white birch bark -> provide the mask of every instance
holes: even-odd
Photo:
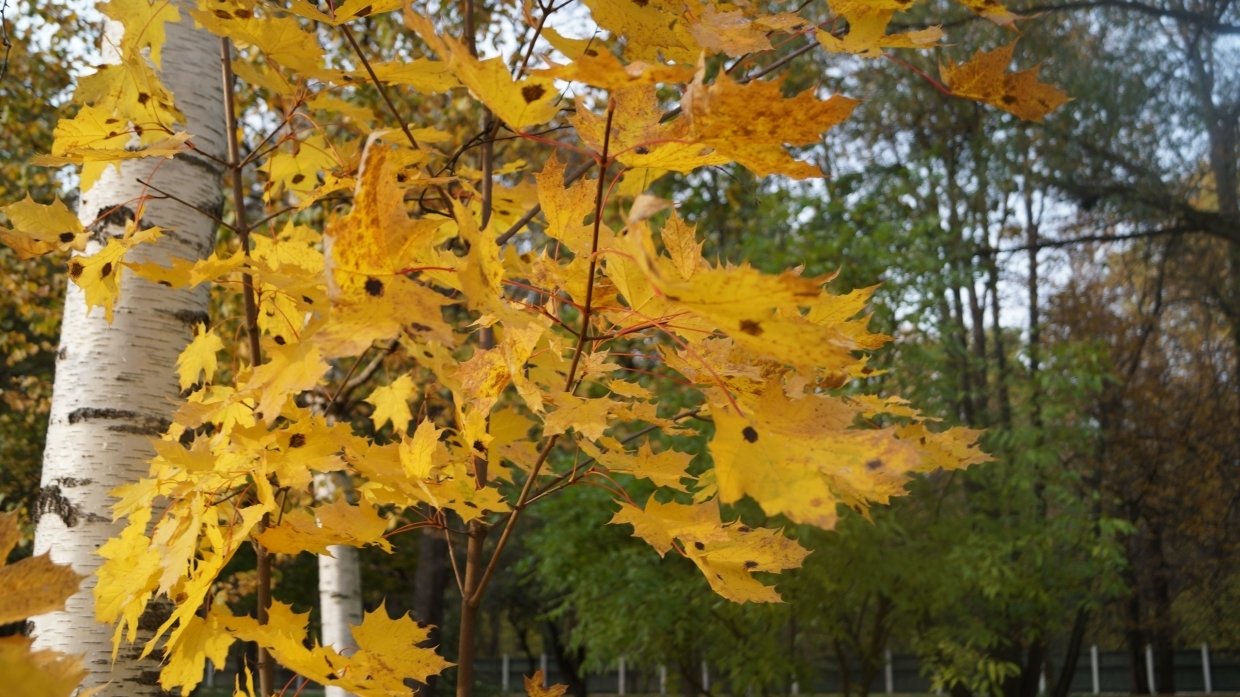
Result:
[[[350,628],[362,623],[363,615],[358,549],[350,546],[335,545],[327,548],[331,556],[318,555],[318,560],[321,627],[321,643],[349,656],[358,648]],[[321,501],[329,502],[339,496],[347,495],[349,487],[344,475],[337,473],[321,473],[315,476],[315,498]],[[326,686],[325,697],[351,697],[351,693],[340,687]]]
[[[89,576],[100,564],[96,549],[121,529],[112,521],[110,489],[146,475],[153,450],[148,439],[161,435],[179,398],[174,364],[195,323],[207,320],[207,289],[174,290],[140,280],[122,269],[121,294],[111,326],[98,308],[88,315],[81,290],[70,283],[66,302],[42,475],[35,553],[50,552],[51,558]],[[99,695],[109,697],[158,695],[158,653],[139,662],[140,645],[122,647],[115,664],[111,663],[111,627],[95,623],[92,592],[95,578],[90,575],[63,611],[34,618],[36,646],[84,656],[88,674],[83,686],[105,685]],[[203,157],[190,154],[171,160],[128,160],[119,171],[111,168],[82,198],[78,215],[87,224],[111,209],[107,222],[96,226],[90,254],[109,236],[119,235],[146,190],[137,180],[148,181],[199,208],[218,211],[221,204],[220,167]],[[196,147],[223,159],[223,118],[219,71],[219,41],[187,21],[168,25],[161,75],[185,116]],[[175,201],[148,199],[141,224],[165,228],[163,239],[132,251],[130,260],[167,262],[171,257],[200,258],[212,252],[216,224],[197,212]]]

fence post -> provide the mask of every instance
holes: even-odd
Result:
[[[703,691],[709,691],[710,685],[710,679],[707,661],[703,660],[701,665],[702,675],[702,687]]]
[[[1094,643],[1090,648],[1090,656],[1091,678],[1092,694],[1097,695],[1101,692],[1098,646]]]
[[[659,665],[659,695],[666,695],[667,669],[665,665]]]
[[[892,695],[894,691],[893,657],[890,649],[885,649],[884,654],[884,686],[886,695]]]
[[[505,653],[502,655],[501,662],[501,669],[502,673],[501,682],[501,688],[502,694],[508,694],[510,687],[510,660],[509,655]]]
[[[548,659],[546,653],[541,653],[539,665],[542,676],[542,687],[547,687],[548,683]]]
[[[1147,643],[1145,648],[1146,668],[1146,672],[1148,688],[1148,694],[1153,695],[1157,693],[1155,685],[1154,659],[1153,654],[1152,645]]]
[[[1211,694],[1213,690],[1211,669],[1209,648],[1207,643],[1203,642],[1201,645],[1201,651],[1202,665],[1204,684],[1204,690],[1206,694]]]
[[[793,676],[790,687],[790,694],[794,697],[798,697],[800,693],[799,686],[799,681]]]
[[[1047,686],[1046,674],[1045,669],[1045,664],[1040,669],[1038,687],[1038,694],[1042,695],[1046,694]]]
[[[622,655],[618,661],[618,696],[623,697],[626,693],[626,658]]]

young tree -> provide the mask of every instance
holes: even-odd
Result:
[[[464,540],[456,693],[471,695],[478,609],[526,508],[570,486],[602,486],[614,503],[612,522],[629,526],[661,555],[674,551],[696,565],[713,591],[736,602],[775,602],[780,596],[757,575],[798,567],[807,551],[775,528],[738,523],[731,507],[746,499],[774,520],[830,528],[841,505],[863,510],[900,493],[911,475],[980,461],[974,430],[934,428],[907,402],[840,389],[872,371],[865,356],[888,339],[868,330],[862,314],[870,291],[828,292],[830,277],[712,264],[703,257],[693,227],[646,190],[654,180],[735,164],[759,176],[818,177],[820,170],[787,148],[814,144],[853,110],[856,100],[811,89],[790,96],[781,81],[763,79],[817,44],[830,51],[874,56],[889,48],[932,48],[942,32],[885,33],[900,4],[844,3],[827,17],[702,4],[586,2],[596,23],[612,38],[571,39],[553,27],[564,5],[533,3],[521,7],[404,8],[402,33],[389,15],[400,3],[352,0],[323,10],[301,2],[284,9],[245,0],[210,0],[188,14],[205,29],[240,43],[241,100],[256,109],[241,128],[226,108],[227,159],[217,154],[218,137],[159,132],[178,119],[144,59],[160,64],[165,5],[136,1],[122,63],[80,91],[114,98],[63,123],[52,155],[85,161],[86,182],[114,158],[177,154],[160,168],[225,162],[233,177],[234,221],[226,225],[209,202],[170,185],[150,166],[139,185],[165,198],[118,217],[111,208],[131,198],[86,201],[125,233],[69,269],[88,302],[126,323],[114,279],[122,266],[155,283],[127,288],[121,303],[161,285],[183,290],[208,282],[240,294],[244,313],[206,326],[197,304],[181,316],[197,333],[176,363],[186,397],[169,424],[149,420],[120,430],[162,433],[147,477],[115,490],[128,526],[104,545],[95,593],[100,620],[119,622],[114,641],[133,640],[153,597],[167,597],[175,606],[144,647],[165,654],[160,685],[192,690],[207,659],[218,662],[235,640],[255,642],[283,665],[318,682],[361,694],[400,693],[448,666],[424,643],[428,630],[379,606],[351,630],[358,649],[349,655],[308,638],[305,616],[271,598],[266,552],[323,554],[333,545],[390,547],[397,532],[429,527]],[[943,65],[938,89],[1038,119],[1065,99],[1030,72],[1010,73],[1011,45]],[[157,233],[148,214],[158,203],[186,216],[214,220],[238,234],[207,259],[143,257]],[[371,392],[373,431],[324,418],[352,373],[390,353],[388,381]],[[258,549],[258,618],[212,601],[214,583],[246,542]],[[9,206],[11,239],[33,251],[86,242],[80,227],[65,237]],[[690,455],[656,445],[651,434],[686,430],[709,437],[709,467],[689,469]],[[316,474],[337,472],[356,479],[357,500],[315,501],[310,488]],[[253,163],[264,176],[265,219],[247,222],[242,174]],[[53,411],[67,421],[112,424],[130,411],[96,405]],[[659,404],[644,375],[678,383],[688,407],[674,412]],[[512,56],[479,58],[483,39],[522,33]],[[248,349],[219,364],[225,337],[245,334]],[[382,117],[350,100],[360,89],[377,92]],[[1014,18],[992,3],[964,3],[998,23]],[[62,440],[65,447],[99,444],[104,433]],[[259,694],[277,690],[260,657]],[[164,240],[183,238],[192,223],[178,220]],[[560,85],[572,84],[578,98],[567,102]],[[648,481],[632,492],[620,478]],[[185,185],[214,188],[210,176]],[[330,378],[333,361],[347,377]]]

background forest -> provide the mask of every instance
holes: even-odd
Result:
[[[985,429],[983,445],[994,461],[914,480],[910,493],[864,515],[843,510],[836,530],[791,529],[814,554],[778,583],[784,605],[736,605],[707,592],[689,560],[657,557],[625,528],[606,525],[608,492],[579,486],[530,509],[504,559],[507,570],[480,608],[479,656],[548,654],[573,694],[584,695],[586,673],[610,669],[621,655],[632,666],[664,666],[686,696],[708,691],[700,678],[703,661],[731,692],[775,693],[812,682],[825,657],[847,666],[843,691],[863,695],[881,673],[886,650],[915,654],[931,681],[956,693],[1032,697],[1040,688],[1064,696],[1084,646],[1129,652],[1133,692],[1175,692],[1174,650],[1208,643],[1215,652],[1240,652],[1240,178],[1240,5],[1230,0],[1053,0],[1009,5],[1021,19],[1018,58],[1074,99],[1038,124],[941,93],[924,75],[936,71],[934,52],[875,60],[811,50],[783,67],[792,90],[824,83],[863,102],[824,142],[801,152],[828,173],[822,181],[757,177],[739,166],[709,167],[655,185],[704,240],[707,259],[750,263],[769,272],[802,265],[809,276],[839,271],[836,288],[878,287],[870,304],[874,330],[896,338],[872,357],[866,392],[901,395],[946,424]],[[46,509],[39,480],[65,281],[63,257],[22,260],[0,246],[0,506],[32,520]],[[50,148],[53,126],[66,108],[89,23],[63,4],[15,3],[6,8],[7,67],[0,86],[0,200],[75,198],[72,177],[25,163]],[[360,549],[363,600],[438,626],[437,644],[454,648],[459,601],[444,535],[429,528],[392,555],[373,547]],[[319,592],[315,560],[302,556],[276,556],[277,600],[314,609]],[[964,46],[992,45],[1010,31],[953,6],[927,9]],[[361,399],[383,380],[381,371],[338,405],[338,417],[369,429],[375,405]],[[380,15],[364,19],[358,39],[376,54],[399,42],[400,27]],[[230,596],[238,605],[254,604],[253,557],[238,556]],[[676,383],[655,382],[661,404],[680,405]],[[379,94],[359,89],[358,106],[379,109]],[[705,450],[685,437],[671,444],[684,453]],[[912,12],[900,28],[922,29]],[[1147,685],[1147,655],[1158,684]]]

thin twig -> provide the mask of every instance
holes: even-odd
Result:
[[[363,65],[384,102],[397,121],[406,137],[415,150],[420,150],[420,146],[389,96],[387,91],[378,77],[352,33],[346,24],[340,24],[340,29]]]
[[[139,178],[135,180],[143,186],[152,190],[163,197],[181,204],[235,233],[237,229],[217,215],[185,200],[176,195],[161,189],[148,181]]]

